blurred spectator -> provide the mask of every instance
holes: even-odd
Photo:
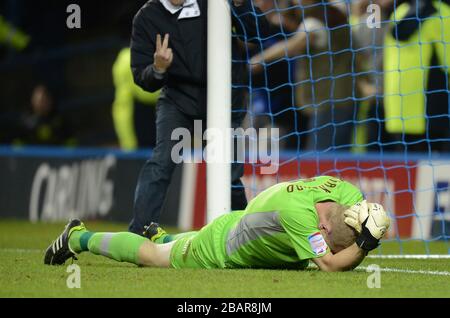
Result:
[[[146,92],[134,83],[131,67],[131,55],[130,44],[133,18],[135,14],[143,4],[141,0],[133,4],[123,3],[118,9],[114,19],[119,27],[119,31],[117,34],[120,38],[123,47],[119,52],[112,68],[112,73],[115,92],[114,101],[112,107],[112,116],[115,130],[120,146],[123,150],[135,150],[139,148],[147,148],[154,147],[156,143],[156,104],[160,95],[160,91],[153,93]]]
[[[30,37],[23,32],[17,29],[9,23],[6,20],[1,14],[0,16],[0,44],[5,45],[12,48],[17,51],[21,51],[27,47],[30,41]]]
[[[112,111],[115,128],[121,148],[125,150],[134,150],[138,148],[151,147],[155,145],[156,134],[155,119],[155,109],[157,100],[160,92],[152,93],[146,92],[136,85],[135,85],[130,65],[131,61],[130,48],[124,48],[119,54],[113,66],[113,77],[115,88],[115,98]]]
[[[72,138],[72,130],[69,123],[58,113],[53,97],[45,85],[41,84],[34,88],[31,98],[31,104],[30,111],[26,113],[20,118],[18,126],[19,134],[13,143],[17,144],[38,145],[73,145],[75,142]]]
[[[397,7],[395,14],[391,16],[391,21],[395,20],[386,36],[384,52],[384,69],[386,128],[397,140],[397,150],[422,151],[434,150],[439,151],[448,151],[450,127],[449,123],[448,68],[450,64],[450,1],[433,2],[429,1],[412,0]]]
[[[32,39],[26,49],[19,52],[0,43],[0,125],[0,143],[10,144],[14,140],[23,143],[23,130],[22,119],[18,119],[29,106],[29,97],[27,92],[31,92],[37,81],[44,82],[50,89],[54,104],[70,123],[80,145],[89,146],[118,145],[111,114],[111,108],[114,98],[114,89],[111,68],[120,50],[130,44],[131,24],[134,15],[147,0],[126,1],[112,0],[108,1],[108,14],[104,14],[104,6],[99,6],[97,2],[85,0],[76,2],[82,7],[82,29],[67,29],[66,24],[67,15],[66,10],[69,3],[65,1],[44,0],[40,1],[9,0],[0,2],[0,13],[9,24],[14,26],[16,31],[23,30]],[[120,38],[120,32],[126,33],[128,38],[125,45]],[[14,33],[7,32],[7,40]],[[123,21],[127,20],[128,24],[124,27]],[[150,118],[147,123],[154,121]],[[5,34],[2,28],[1,35]]]
[[[333,147],[339,147],[340,150],[351,147],[352,141],[351,139],[357,110],[355,97],[354,72],[358,72],[353,62],[353,56],[351,50],[351,33],[346,13],[334,4],[319,0],[302,0],[301,5],[301,14],[303,20],[296,34],[287,40],[283,40],[251,59],[252,68],[256,71],[264,65],[281,59],[290,58],[296,61],[296,78],[290,82],[295,82],[297,91],[297,105],[303,117],[309,116],[307,150],[323,150]]]
[[[353,44],[354,53],[357,61],[368,76],[358,76],[358,87],[362,94],[363,99],[360,103],[358,115],[358,138],[359,144],[367,145],[367,149],[371,151],[389,150],[393,147],[388,145],[392,140],[385,130],[383,100],[383,80],[384,76],[383,71],[383,50],[384,38],[390,27],[388,19],[390,14],[393,10],[394,0],[357,0],[352,2],[350,22],[352,26],[353,37],[355,40]],[[379,25],[369,27],[368,22],[374,23],[369,16],[374,12],[368,9],[371,4],[379,5],[381,15]]]
[[[301,138],[297,133],[306,129],[306,125],[299,125],[305,122],[298,120],[295,105],[295,88],[290,83],[290,76],[294,71],[295,63],[285,60],[279,60],[265,67],[264,72],[254,73],[252,79],[252,91],[250,111],[249,121],[248,125],[257,129],[262,128],[280,128],[280,149],[286,148],[297,149],[298,145],[298,139]],[[298,27],[299,23],[299,18],[296,13],[296,7],[292,5],[291,1],[285,0],[255,0],[253,3],[261,9],[269,23],[269,32],[267,37],[262,41],[261,45],[251,51],[251,55],[259,54],[264,50],[292,35]]]
[[[254,0],[253,3],[264,13],[265,17],[272,27],[277,27],[280,31],[280,29],[287,34],[295,32],[298,27],[299,22],[298,17],[297,10],[292,0]]]

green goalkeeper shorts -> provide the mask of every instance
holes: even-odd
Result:
[[[193,268],[191,269],[199,268],[203,268],[200,261],[193,255],[192,248],[192,242],[197,234],[193,234],[193,237],[184,237],[177,240],[172,248],[170,258],[171,267],[176,269],[185,268]]]
[[[200,268],[206,269],[219,268],[226,268],[226,258],[225,239],[227,232],[225,229],[226,225],[229,221],[230,217],[220,217],[208,225],[203,228],[198,232],[186,237],[178,239],[172,248],[170,257],[171,267],[179,269],[182,268],[189,268],[193,269]]]

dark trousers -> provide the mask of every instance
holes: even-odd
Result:
[[[161,210],[170,182],[172,175],[176,165],[171,158],[172,147],[180,141],[171,139],[171,134],[174,129],[183,127],[189,129],[192,136],[194,125],[194,118],[183,113],[169,100],[165,98],[160,98],[157,105],[156,118],[156,144],[151,159],[147,161],[142,169],[139,177],[135,194],[133,218],[129,226],[129,231],[141,235],[144,230],[144,226],[159,221]],[[232,210],[244,210],[247,204],[244,187],[240,179],[243,176],[244,170],[243,164],[232,163]],[[239,127],[243,118],[233,118],[232,127]],[[206,121],[203,119],[203,128],[206,129]]]

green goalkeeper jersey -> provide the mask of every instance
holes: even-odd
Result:
[[[230,220],[226,226],[226,267],[303,268],[309,264],[307,260],[325,255],[329,250],[319,230],[319,220],[315,207],[316,203],[330,200],[343,205],[351,206],[363,200],[363,196],[359,189],[347,182],[333,177],[323,176],[314,178],[282,183],[273,186],[261,193],[250,202],[245,211],[233,213],[228,216]]]
[[[327,176],[322,176],[315,178],[277,184],[262,192],[252,200],[244,211],[236,211],[218,218],[198,232],[177,241],[172,249],[171,258],[171,265],[175,268],[280,268],[303,269],[308,265],[308,260],[325,255],[328,251],[327,245],[319,231],[319,220],[315,207],[316,203],[324,201],[333,201],[343,205],[351,206],[363,200],[361,192],[353,185],[345,181]]]

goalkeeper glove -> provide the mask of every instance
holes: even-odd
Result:
[[[362,225],[369,215],[368,205],[366,200],[364,200],[354,205],[348,209],[344,212],[345,219],[345,223],[354,229],[360,234],[362,230]]]
[[[386,233],[390,225],[390,220],[381,204],[373,203],[367,203],[365,200],[344,212],[346,224],[354,228],[360,235],[357,237],[356,242],[359,247],[366,251],[370,251],[378,247],[379,241]]]

